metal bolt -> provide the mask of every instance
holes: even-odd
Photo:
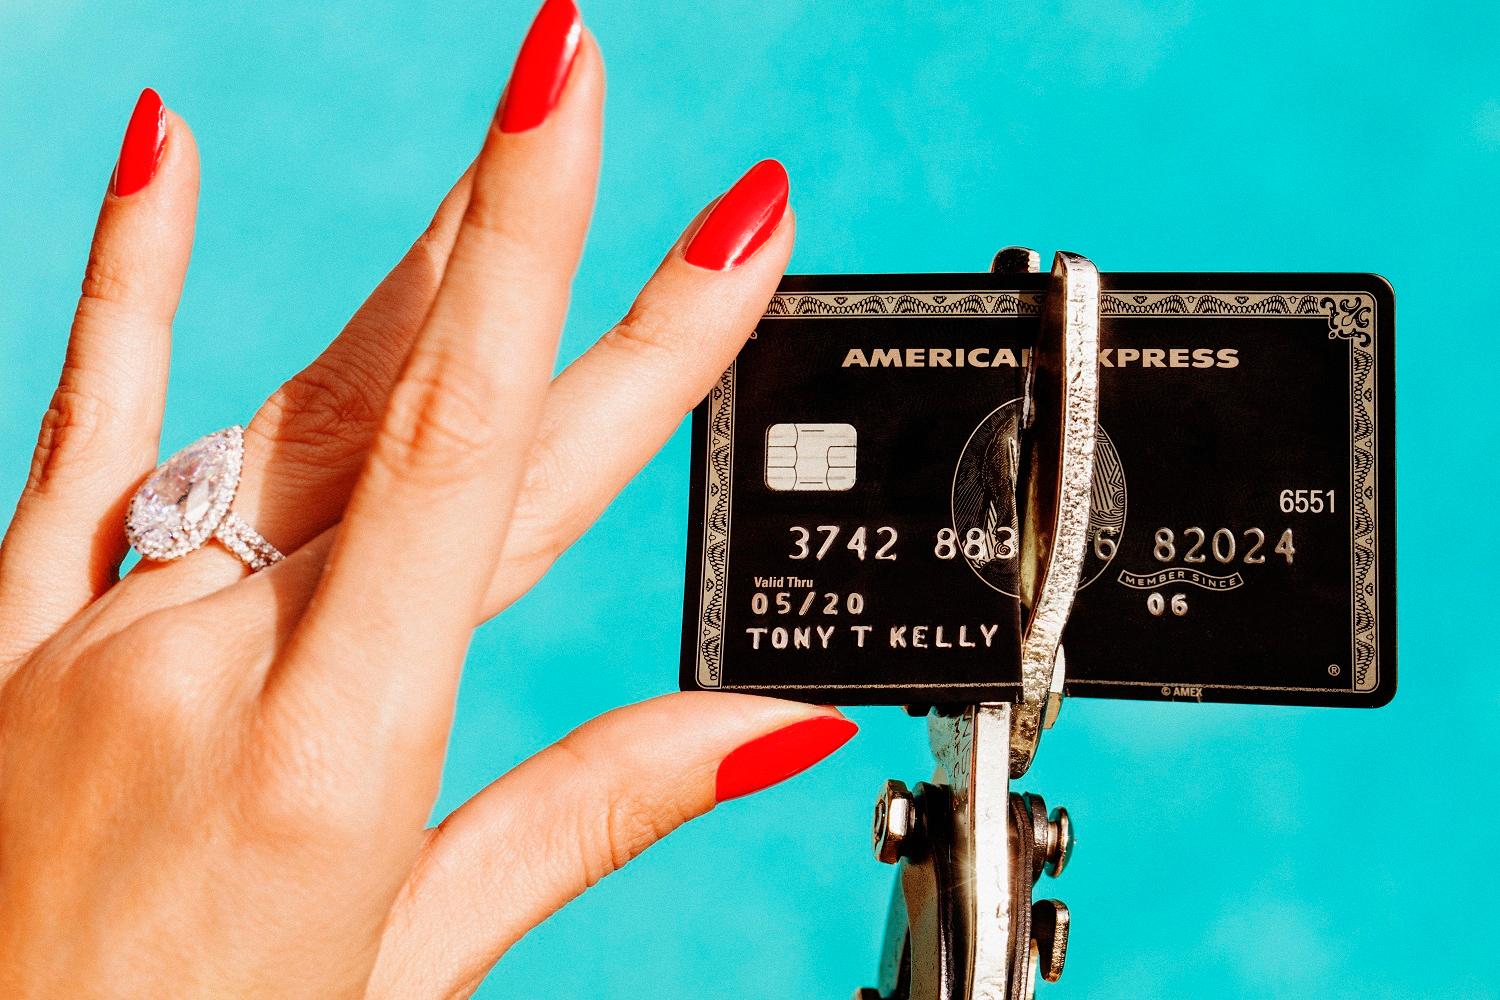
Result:
[[[873,841],[875,856],[882,863],[895,864],[903,857],[910,855],[916,823],[915,799],[904,783],[893,779],[886,782],[875,808],[873,831]]]
[[[1070,859],[1075,840],[1073,829],[1067,810],[1061,806],[1053,809],[1049,816],[1045,802],[1041,796],[1024,792],[1021,796],[1031,820],[1033,840],[1033,880],[1038,879],[1044,870],[1049,876],[1055,877],[1063,871]]]
[[[1052,878],[1060,875],[1069,862],[1075,842],[1075,837],[1069,814],[1065,808],[1060,806],[1053,809],[1049,817],[1047,825],[1049,834],[1044,855],[1046,862],[1044,871]]]

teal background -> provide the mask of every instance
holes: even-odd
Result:
[[[1494,520],[1497,379],[1491,362],[1500,225],[1500,17],[1494,4],[1089,1],[1002,3],[607,2],[585,5],[611,71],[600,203],[562,351],[571,359],[619,314],[688,218],[757,156],[776,155],[789,166],[800,224],[796,271],[980,270],[1003,243],[1083,250],[1106,270],[1374,270],[1390,278],[1399,300],[1400,692],[1378,712],[1070,702],[1026,785],[1071,808],[1082,833],[1073,868],[1051,890],[1071,904],[1077,923],[1060,997],[1500,997],[1495,777]],[[41,4],[4,0],[0,23],[0,495],[15,497],[58,366],[96,209],[137,89],[152,84],[195,128],[204,161],[200,233],[178,330],[165,448],[248,416],[267,392],[316,353],[407,245],[475,148],[532,10],[518,3]],[[504,958],[482,997],[845,997],[872,976],[891,871],[869,858],[866,824],[881,779],[925,775],[923,726],[893,710],[854,710],[864,732],[844,753],[808,775],[696,822],[539,928]],[[443,796],[444,810],[588,716],[675,685],[688,460],[683,432],[531,596],[481,631],[471,653]]]

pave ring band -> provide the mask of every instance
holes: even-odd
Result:
[[[180,450],[155,469],[134,494],[127,511],[125,529],[130,543],[144,558],[160,562],[176,559],[204,546],[214,537],[254,572],[280,561],[283,555],[230,509],[237,491],[244,454],[243,428],[236,425],[203,437]]]

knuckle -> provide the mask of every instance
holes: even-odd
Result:
[[[120,263],[103,254],[95,253],[90,255],[81,285],[80,310],[85,309],[95,304],[117,307],[126,305],[131,299],[131,282]]]
[[[675,824],[668,824],[647,804],[633,794],[617,795],[611,800],[605,813],[603,839],[606,849],[609,869],[600,875],[622,868],[669,832]]]
[[[710,387],[703,382],[710,377],[717,376],[732,359],[730,355],[714,360],[727,346],[721,321],[713,317],[701,319],[679,313],[669,313],[638,301],[601,339],[601,348],[622,355],[625,377],[650,386],[652,393],[662,404],[680,413],[690,410]]]
[[[312,835],[317,839],[336,839],[353,830],[355,825],[349,815],[351,810],[344,804],[349,797],[337,771],[328,759],[325,742],[308,735],[293,735],[287,738],[263,742],[249,761],[253,774],[241,786],[247,789],[248,800],[242,808],[254,827],[269,840],[284,842],[307,839]]]
[[[50,655],[46,645],[25,660],[23,669],[13,669],[0,687],[0,733],[14,733],[21,726],[30,724],[40,731],[53,731],[60,725],[65,706],[77,705],[77,700],[65,700],[60,694],[71,666],[78,660],[61,655]]]
[[[580,781],[589,786],[580,790],[576,798],[581,807],[576,815],[576,827],[563,834],[574,847],[578,881],[589,887],[623,867],[687,818],[666,808],[667,804],[627,786],[611,783],[601,775],[596,755],[586,748],[587,731],[586,727],[565,737],[556,745],[561,752],[575,759]]]
[[[43,488],[49,484],[68,477],[71,470],[85,465],[77,459],[89,452],[91,443],[97,439],[110,420],[110,409],[105,399],[65,384],[57,388],[43,417],[27,486],[33,489]]]
[[[212,659],[215,652],[224,649],[227,633],[222,624],[205,616],[169,611],[146,616],[125,632],[133,649],[130,661],[141,665],[141,673],[169,682],[194,676],[200,663]]]
[[[607,332],[603,339],[611,347],[634,353],[655,356],[665,355],[669,359],[673,354],[673,340],[670,329],[642,306],[636,305]]]
[[[501,395],[495,376],[473,366],[449,362],[434,368],[410,370],[395,387],[371,458],[401,476],[415,479],[424,486],[438,486],[466,481],[493,458],[495,446],[501,435],[501,422],[497,411]]]
[[[571,478],[567,473],[567,462],[551,442],[539,439],[534,444],[528,455],[527,467],[523,478],[522,489],[524,495],[534,495],[550,503],[568,484]]]
[[[551,443],[538,439],[530,452],[508,537],[513,540],[522,539],[526,541],[522,556],[543,552],[555,555],[567,546],[567,530],[564,526],[572,523],[575,517],[574,496],[577,479],[576,466]],[[514,546],[514,541],[507,541],[507,548]]]
[[[350,752],[360,742],[357,735],[344,728],[329,729],[326,712],[308,702],[297,704],[280,703],[272,710],[257,714],[257,738],[243,758],[245,799],[240,808],[253,828],[270,842],[300,841],[328,845],[348,845],[370,835],[392,819],[382,805],[387,799],[381,767],[371,767],[364,754]]]
[[[417,270],[420,274],[424,284],[435,289],[440,282],[447,260],[451,244],[451,237],[447,240],[433,227],[429,227],[415,240],[405,256],[403,263]]]
[[[111,642],[110,663],[116,665],[101,683],[101,670],[73,671],[70,682],[89,685],[89,693],[77,692],[79,701],[105,699],[107,714],[125,718],[138,731],[176,737],[199,731],[207,719],[218,717],[222,699],[214,690],[214,677],[204,666],[223,645],[223,629],[216,624],[175,610],[147,616],[118,634]]]
[[[514,211],[508,210],[499,198],[487,191],[484,185],[476,185],[463,220],[463,228],[467,239],[478,242],[487,249],[503,252],[514,251],[528,246],[535,241],[528,237],[526,230]],[[455,252],[461,249],[461,242],[455,246]]]
[[[338,372],[331,371],[323,364],[316,362],[280,386],[269,396],[252,421],[248,432],[265,438],[294,457],[324,466],[355,459],[363,453],[379,421],[385,395],[383,387],[360,375],[360,365],[352,365]]]

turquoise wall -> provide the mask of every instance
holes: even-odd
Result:
[[[1002,243],[1082,250],[1107,270],[1373,270],[1393,281],[1399,305],[1401,688],[1393,705],[1375,712],[1071,702],[1026,785],[1071,808],[1082,833],[1073,867],[1055,888],[1076,915],[1070,965],[1051,997],[1500,997],[1495,776],[1500,687],[1493,675],[1497,378],[1491,358],[1500,245],[1500,17],[1494,4],[1083,1],[1015,3],[593,2],[584,7],[612,74],[600,203],[562,353],[574,357],[623,310],[685,218],[760,155],[786,162],[799,215],[798,271],[980,270]],[[264,394],[318,351],[410,240],[475,148],[532,10],[522,3],[269,2],[241,5],[3,3],[0,18],[0,496],[15,497],[60,358],[91,226],[137,90],[151,84],[194,126],[204,160],[199,241],[179,322],[166,446],[248,417]],[[893,710],[855,710],[864,732],[840,757],[788,786],[718,809],[601,885],[516,947],[481,991],[484,998],[845,997],[872,974],[890,874],[867,853],[868,812],[881,779],[925,774],[923,727]],[[443,809],[590,715],[675,685],[687,471],[687,436],[682,433],[532,595],[481,632],[473,647],[448,768]]]

